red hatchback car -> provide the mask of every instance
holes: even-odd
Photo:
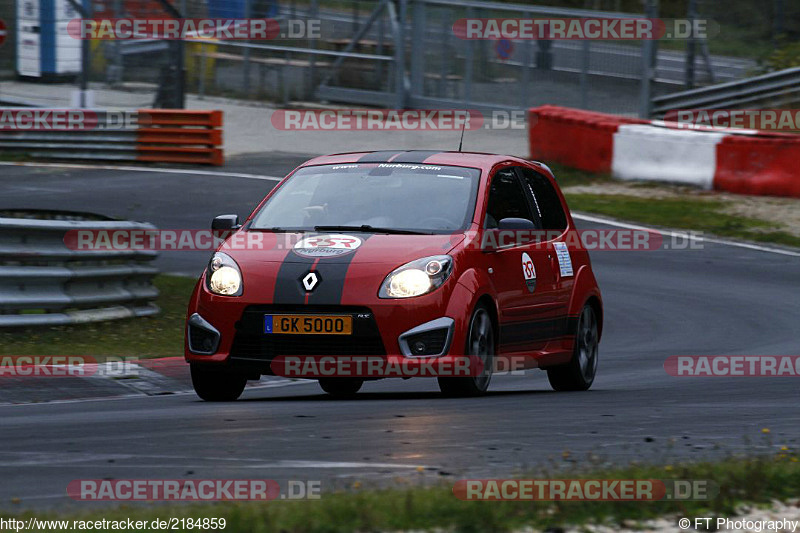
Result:
[[[185,352],[196,393],[204,400],[221,401],[238,399],[248,380],[274,373],[275,358],[298,355],[336,357],[369,356],[409,366],[469,360],[480,360],[480,371],[464,375],[437,375],[440,387],[446,395],[480,395],[486,391],[494,369],[505,360],[518,367],[545,369],[555,390],[587,390],[596,374],[603,315],[601,296],[587,252],[566,238],[575,228],[564,199],[548,166],[514,157],[477,153],[421,151],[378,151],[320,156],[305,163],[280,182],[240,226],[237,215],[224,215],[214,219],[213,229],[234,231],[212,258],[197,284],[188,307]],[[333,395],[351,395],[361,389],[365,376],[319,374],[320,387]]]

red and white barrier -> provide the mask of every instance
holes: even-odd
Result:
[[[633,180],[648,180],[693,185],[710,190],[713,186],[717,160],[717,146],[725,136],[725,134],[671,129],[644,124],[621,125],[613,136],[612,175],[620,179]]]
[[[621,179],[646,180],[683,184],[744,194],[800,197],[800,175],[795,170],[800,154],[800,136],[781,133],[770,133],[751,130],[720,130],[708,128],[681,128],[676,124],[657,121],[652,122],[553,106],[530,109],[529,134],[531,158],[554,162],[588,171],[609,173]]]

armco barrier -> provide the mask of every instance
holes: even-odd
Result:
[[[800,197],[800,176],[796,170],[800,155],[800,135],[742,130],[702,128],[683,128],[674,123],[652,122],[552,106],[530,109],[530,157],[548,162],[555,162],[587,171],[611,173],[621,179],[649,180],[692,185],[743,194],[787,196]]]
[[[158,255],[152,251],[79,251],[68,248],[63,239],[67,231],[81,229],[154,230],[151,224],[114,220],[74,213],[59,213],[35,211],[0,212],[0,327],[51,325],[91,322],[137,316],[146,316],[158,313],[159,309],[153,302],[158,293],[151,280],[159,272],[149,263]]]
[[[36,158],[156,162],[221,165],[225,163],[222,148],[222,111],[207,111],[144,109],[132,114],[129,124],[119,128],[101,128],[65,130],[40,130],[0,129],[0,151],[13,151],[27,154]],[[86,109],[86,115],[97,116],[98,122],[103,123],[104,113]],[[49,110],[36,109],[37,113]]]

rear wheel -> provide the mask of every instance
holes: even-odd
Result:
[[[578,325],[573,356],[570,363],[547,369],[549,382],[555,391],[577,391],[588,390],[594,381],[598,364],[598,347],[599,343],[598,324],[594,309],[589,305],[585,305],[580,315]]]
[[[320,386],[324,391],[332,396],[341,398],[346,397],[352,397],[359,391],[363,384],[364,380],[355,378],[320,378],[319,381]]]
[[[483,304],[479,304],[473,312],[470,322],[465,351],[466,355],[477,357],[482,362],[483,370],[479,376],[461,377],[442,377],[438,378],[439,387],[443,394],[454,397],[471,396],[478,396],[484,394],[488,388],[492,374],[494,361],[495,343],[494,327],[488,309]]]
[[[195,364],[191,364],[190,368],[193,387],[197,395],[202,399],[206,401],[222,402],[223,401],[234,401],[241,395],[245,387],[247,380],[244,375],[222,371],[213,367],[207,367]]]

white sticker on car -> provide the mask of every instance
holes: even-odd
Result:
[[[573,267],[570,254],[566,243],[560,242],[556,242],[554,245],[560,269],[560,275],[563,277],[568,277],[573,276]]]
[[[354,252],[359,248],[363,240],[356,236],[337,234],[330,235],[316,235],[305,238],[295,244],[293,251],[297,254],[304,257],[336,257],[346,255]]]
[[[536,285],[536,271],[533,263],[530,257],[527,253],[522,253],[522,269],[525,282],[529,292],[533,293],[535,289]]]

